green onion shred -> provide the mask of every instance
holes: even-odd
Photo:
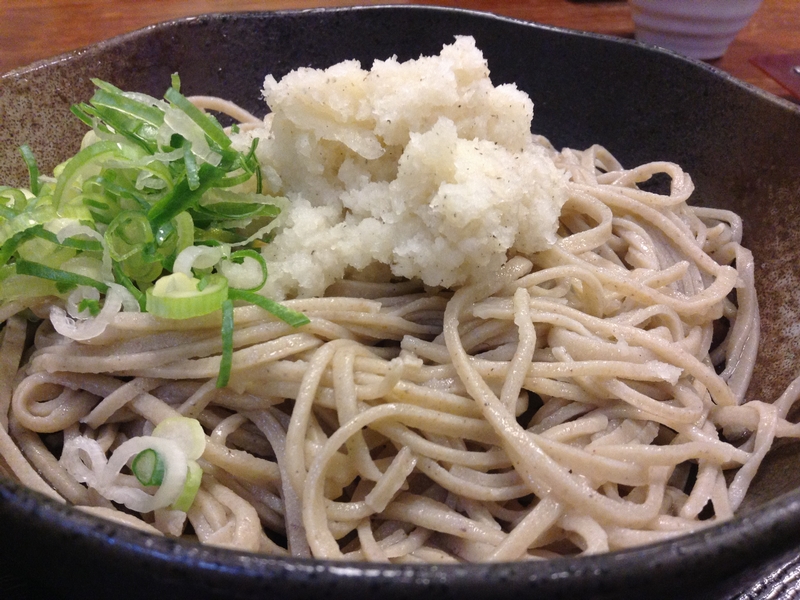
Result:
[[[124,92],[110,83],[95,79],[96,90],[90,101],[72,106],[72,112],[90,128],[78,153],[54,169],[53,178],[41,174],[33,151],[26,144],[19,149],[29,173],[29,189],[0,186],[0,302],[52,295],[66,296],[78,286],[90,286],[101,292],[101,300],[83,299],[77,308],[93,317],[99,313],[111,283],[124,287],[144,310],[166,319],[184,319],[221,311],[223,351],[217,386],[224,387],[229,382],[233,342],[233,303],[255,304],[296,328],[309,322],[304,315],[258,293],[267,280],[267,268],[259,250],[267,240],[251,239],[252,233],[268,227],[279,216],[281,200],[262,193],[261,169],[256,154],[257,139],[244,152],[235,149],[227,133],[214,116],[196,107],[182,94],[180,76],[173,74],[163,99]],[[235,289],[214,265],[186,273],[172,272],[179,254],[194,245],[219,246],[223,251],[221,261],[229,261],[237,276],[244,261],[251,259],[237,285],[248,289]],[[142,451],[134,461],[134,473],[144,485],[158,485],[160,459],[154,451]],[[59,235],[61,228],[89,228],[103,237],[74,233]],[[190,471],[185,496],[193,500]],[[88,271],[85,265],[104,265]]]
[[[216,384],[216,388],[224,388],[228,383],[232,365],[234,320],[233,305],[232,300],[228,299],[223,302],[222,307],[222,327],[221,331],[222,339],[222,352],[219,372]]]
[[[187,512],[192,505],[200,487],[203,473],[202,469],[196,461],[190,460],[187,465],[187,476],[182,490],[178,497],[171,506],[172,509]]]
[[[160,454],[151,448],[149,448],[137,454],[132,463],[131,468],[136,478],[141,484],[146,486],[161,485],[165,472],[165,464]]]

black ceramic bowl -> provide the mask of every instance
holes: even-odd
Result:
[[[775,399],[800,367],[800,339],[792,326],[800,313],[800,233],[800,110],[706,66],[628,41],[566,31],[467,11],[399,6],[293,12],[214,15],[165,23],[0,77],[0,183],[23,184],[26,174],[15,147],[27,141],[48,170],[75,151],[83,126],[68,113],[69,104],[91,96],[90,76],[104,78],[123,88],[161,95],[174,71],[179,71],[185,92],[226,96],[258,114],[266,112],[258,94],[266,73],[280,76],[299,66],[323,67],[354,57],[365,65],[396,54],[401,60],[436,53],[457,34],[473,34],[489,62],[495,84],[512,81],[531,95],[535,105],[534,128],[558,146],[584,147],[601,142],[628,166],[656,159],[676,161],[691,173],[697,185],[695,203],[731,208],[744,216],[746,243],[755,252],[763,325],[762,348],[750,393],[753,398]],[[153,537],[87,516],[0,478],[0,546],[6,568],[27,570],[29,585],[51,591],[54,597],[179,598],[456,598],[717,598],[733,596],[748,581],[800,547],[800,462],[790,444],[773,453],[755,483],[742,515],[725,524],[668,542],[600,556],[525,563],[453,566],[418,565],[394,566],[277,559]]]

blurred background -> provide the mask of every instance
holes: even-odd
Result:
[[[567,28],[632,38],[635,30],[631,4],[646,4],[652,0],[589,0],[446,0],[413,2],[409,1],[339,0],[1,0],[0,5],[0,74],[101,40],[167,20],[212,12],[308,9],[324,6],[337,6],[389,4],[427,4],[493,12],[500,15]],[[784,64],[796,59],[800,65],[800,2],[796,0],[764,0],[721,58],[709,62],[745,81],[784,98],[793,98],[788,90],[753,63],[753,59],[776,71],[782,70],[784,83],[793,84],[791,64]],[[779,54],[783,61],[761,59]],[[800,89],[800,74],[795,73],[798,91]],[[690,0],[696,5],[706,1]]]

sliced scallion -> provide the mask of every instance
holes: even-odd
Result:
[[[198,289],[199,280],[181,273],[174,273],[168,276],[161,277],[154,286],[148,289],[146,293],[146,311],[157,316],[170,319],[185,319],[205,315],[220,309],[228,294],[228,286],[227,281],[224,277],[212,275],[208,284],[202,291]]]
[[[223,260],[218,267],[223,275],[228,279],[229,287],[254,292],[260,290],[267,281],[268,273],[266,261],[260,253],[251,249],[246,249],[233,252],[227,260]]]
[[[104,234],[105,241],[112,259],[120,262],[125,260],[134,254],[142,252],[145,246],[153,242],[154,236],[149,221],[143,213],[136,211],[121,211],[110,223]]]
[[[7,239],[0,247],[0,264],[5,265],[21,244],[30,239],[33,235],[30,229],[18,233]]]
[[[187,457],[192,460],[200,458],[205,450],[206,442],[205,433],[201,424],[197,419],[181,416],[168,417],[158,423],[152,433],[153,436],[172,440],[176,442]]]
[[[85,148],[68,161],[56,185],[53,195],[53,203],[59,209],[62,203],[66,203],[79,192],[75,188],[75,184],[84,180],[88,177],[97,173],[100,169],[99,162],[104,158],[120,154],[119,145],[113,141],[102,141]]]
[[[179,214],[196,205],[205,192],[215,184],[213,177],[219,170],[207,163],[205,163],[198,168],[199,187],[191,189],[186,178],[182,180],[170,192],[151,207],[147,214],[153,228],[156,229]]]
[[[169,87],[164,96],[167,100],[191,118],[210,139],[222,149],[228,148],[231,144],[230,139],[216,120],[212,118],[194,105],[177,90],[173,87]]]
[[[191,142],[186,139],[183,143],[183,147],[185,151],[184,161],[186,174],[186,179],[189,189],[193,191],[198,189],[200,186],[200,179],[196,162],[194,156],[191,152]]]
[[[122,285],[132,294],[139,304],[141,312],[146,310],[146,296],[131,280],[123,271],[118,262],[113,265],[113,271],[115,279],[118,283]]]
[[[157,127],[163,123],[164,117],[163,111],[158,108],[148,105],[128,97],[120,90],[111,87],[106,83],[96,79],[93,81],[100,86],[90,101],[93,106],[97,107],[103,107],[117,112],[135,120],[145,122]]]
[[[101,312],[101,307],[99,301],[95,299],[89,298],[83,298],[78,304],[78,310],[81,312],[88,311],[91,316],[96,316]]]
[[[187,476],[183,488],[178,497],[171,506],[172,509],[187,512],[192,505],[199,489],[202,479],[203,471],[199,464],[192,459],[187,462]]]
[[[165,465],[163,460],[159,453],[152,448],[148,448],[137,454],[133,460],[131,467],[133,473],[139,482],[143,485],[148,486],[161,485],[165,472]]]
[[[29,275],[53,281],[64,286],[68,289],[80,285],[84,285],[93,287],[104,293],[108,290],[108,285],[98,280],[82,275],[46,266],[42,264],[21,259],[17,259],[15,265],[17,274]]]
[[[299,327],[310,323],[310,319],[305,315],[297,311],[295,311],[271,299],[256,293],[243,290],[229,289],[228,292],[229,298],[233,300],[241,300],[260,307],[293,327]]]
[[[101,315],[108,304],[99,296],[66,298],[69,291],[87,285],[106,295],[112,284],[123,286],[143,309],[163,318],[184,319],[222,310],[223,350],[218,385],[225,386],[230,377],[233,348],[233,301],[253,303],[296,327],[309,322],[306,317],[254,292],[263,287],[267,276],[266,262],[257,249],[264,245],[286,200],[262,194],[262,172],[256,155],[257,137],[244,152],[237,150],[215,117],[196,107],[180,93],[181,79],[174,73],[163,100],[143,94],[123,91],[108,82],[93,80],[97,88],[90,101],[72,107],[72,112],[92,129],[84,138],[81,150],[53,170],[53,178],[41,176],[34,155],[26,145],[20,149],[30,176],[30,190],[0,186],[0,300],[59,294],[75,312]],[[208,253],[201,246],[217,246],[214,260],[199,260]],[[115,287],[126,299],[125,310],[135,309],[127,293]],[[255,178],[255,190],[239,187]],[[70,337],[71,325],[58,331]],[[230,255],[231,244],[241,249]]]
[[[88,252],[103,252],[103,247],[102,243],[96,240],[86,239],[74,237],[68,237],[60,241],[57,235],[43,228],[43,226],[39,225],[32,228],[28,231],[32,236],[36,236],[55,244],[66,247]]]
[[[30,189],[34,195],[38,195],[40,191],[39,172],[37,162],[33,153],[29,146],[27,144],[23,144],[20,149],[23,159],[29,171]]]
[[[224,388],[228,384],[230,376],[232,364],[233,344],[234,319],[233,302],[229,298],[222,303],[222,324],[221,329],[222,345],[222,349],[219,372],[216,384],[216,388]]]

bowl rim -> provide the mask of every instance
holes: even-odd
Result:
[[[352,4],[354,5],[272,10],[213,11],[199,14],[173,18],[148,25],[48,57],[36,60],[28,64],[19,66],[0,74],[0,83],[5,79],[14,79],[56,63],[67,62],[87,54],[96,54],[130,40],[149,35],[154,31],[171,28],[188,22],[221,19],[252,19],[267,15],[286,16],[310,14],[366,11],[383,12],[398,11],[407,12],[452,13],[471,15],[481,18],[507,22],[574,37],[599,40],[642,48],[692,64],[736,86],[747,90],[770,102],[778,104],[794,112],[800,112],[800,104],[776,95],[753,84],[736,77],[709,62],[684,55],[670,49],[626,37],[580,30],[537,22],[481,10],[430,4],[372,4],[368,5]]]
[[[500,584],[521,584],[558,585],[576,576],[602,574],[617,583],[632,583],[646,579],[654,567],[666,575],[684,573],[687,567],[685,557],[702,547],[704,555],[719,557],[736,544],[749,543],[751,556],[763,555],[765,559],[799,545],[791,540],[800,533],[800,489],[791,490],[742,515],[704,529],[647,545],[604,553],[531,562],[505,562],[482,564],[377,564],[364,562],[279,557],[205,545],[185,540],[155,536],[128,526],[106,520],[67,504],[63,504],[0,475],[0,513],[32,520],[62,534],[80,534],[89,545],[118,556],[127,556],[156,565],[167,560],[193,570],[199,569],[223,576],[245,576],[301,581],[312,575],[322,583],[382,578],[382,585],[428,584],[443,581],[449,586],[490,587]],[[800,117],[800,106],[739,79],[710,64],[632,39],[553,26],[482,11],[444,6],[379,4],[263,11],[212,12],[163,21],[19,67],[0,75],[0,85],[53,65],[103,53],[129,41],[191,22],[219,20],[245,20],[274,15],[278,17],[359,11],[453,13],[470,14],[483,19],[493,19],[567,36],[592,39],[634,47],[687,63]]]
[[[697,565],[687,565],[685,558],[702,549],[702,557],[717,560],[725,557],[726,551],[743,543],[749,543],[748,556],[764,556],[764,562],[798,546],[797,535],[800,530],[800,490],[794,490],[769,501],[748,513],[718,524],[659,542],[600,554],[553,558],[541,561],[511,561],[491,563],[459,563],[379,564],[360,561],[283,557],[199,544],[188,540],[157,536],[135,528],[107,520],[68,504],[63,504],[0,475],[0,514],[7,513],[12,518],[27,519],[59,536],[81,536],[82,547],[108,554],[105,560],[132,560],[141,568],[150,564],[154,569],[167,564],[225,579],[229,577],[302,583],[312,576],[319,585],[381,579],[382,585],[426,585],[439,582],[476,593],[504,584],[509,586],[536,585],[547,591],[558,585],[568,586],[570,578],[604,576],[606,585],[624,584],[633,588],[651,579],[653,570],[658,570],[659,577],[668,578],[707,566],[707,560],[699,560]]]

